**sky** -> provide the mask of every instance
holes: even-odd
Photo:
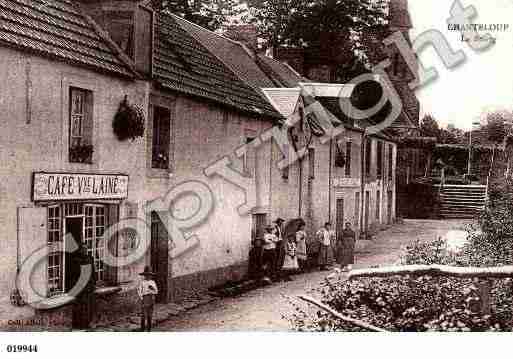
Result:
[[[439,71],[439,78],[416,91],[421,105],[421,119],[425,113],[431,113],[443,127],[452,124],[459,128],[470,129],[473,121],[480,120],[486,112],[497,110],[513,110],[513,0],[460,0],[463,6],[475,5],[478,15],[472,22],[482,24],[510,24],[508,32],[494,32],[490,34],[497,39],[496,44],[487,51],[480,53],[476,53],[465,43],[461,41],[461,36],[458,32],[448,31],[447,20],[450,16],[450,10],[454,0],[409,0],[410,13],[414,27],[410,33],[413,41],[419,33],[432,29],[437,29],[444,34],[454,50],[463,50],[467,58],[466,62],[451,70],[447,70],[432,47],[426,47],[420,54],[420,59],[426,68],[434,66]]]

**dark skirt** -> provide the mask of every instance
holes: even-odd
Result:
[[[325,266],[329,264],[329,246],[327,246],[323,244],[321,244],[319,250],[318,261],[318,265],[321,266]]]
[[[343,266],[346,266],[350,264],[354,264],[354,258],[355,242],[354,238],[344,238],[343,240],[337,243],[337,263]]]

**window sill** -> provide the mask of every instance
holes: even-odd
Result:
[[[164,179],[170,179],[173,175],[173,174],[170,170],[162,169],[148,168],[150,169],[147,169],[147,178]]]
[[[99,297],[107,296],[112,295],[118,293],[122,291],[122,288],[119,286],[112,286],[110,287],[100,287],[95,289],[95,295]]]

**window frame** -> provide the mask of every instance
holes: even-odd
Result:
[[[378,179],[382,178],[384,173],[383,168],[384,161],[383,157],[384,153],[384,146],[383,141],[377,141],[377,148],[376,152],[377,162],[377,177]]]
[[[315,179],[316,172],[315,163],[316,163],[315,158],[316,154],[315,149],[316,148],[310,147],[308,149],[309,170],[309,179],[311,180]]]
[[[352,141],[347,141],[346,144],[346,151],[345,156],[346,154],[345,167],[345,176],[348,178],[352,177],[351,176],[351,167],[352,145]]]
[[[171,172],[172,164],[172,147],[173,117],[173,111],[168,107],[157,104],[151,104],[151,140],[149,144],[150,148],[150,170],[159,171]],[[165,111],[169,114],[167,125],[168,136],[167,137],[167,147],[161,142],[161,124],[165,122],[164,116],[160,117],[158,121],[156,121],[156,109]],[[161,147],[166,147],[167,153],[164,154],[166,163],[160,167],[154,165],[158,160],[155,158],[156,152]]]
[[[94,91],[80,86],[70,85],[68,87],[68,108],[67,112],[68,122],[68,162],[75,164],[93,164],[93,151],[88,158],[82,161],[73,158],[72,153],[73,148],[81,146],[93,146],[94,128]],[[82,94],[81,107],[81,112],[74,112],[75,108],[74,95],[76,93]],[[75,132],[76,128],[74,118],[80,118],[79,130]]]
[[[49,253],[47,268],[47,278],[46,282],[48,297],[63,295],[67,293],[66,284],[66,257],[65,224],[67,218],[78,218],[82,219],[82,242],[86,247],[88,252],[94,259],[94,270],[97,276],[96,287],[102,287],[115,284],[109,282],[109,268],[104,262],[102,270],[98,270],[100,262],[105,256],[108,249],[107,242],[104,236],[107,228],[115,219],[111,218],[111,207],[119,204],[106,203],[80,202],[66,202],[49,206],[47,208],[47,245]],[[97,226],[97,217],[96,212],[98,208],[103,208],[103,216],[104,220],[103,225]],[[60,258],[60,266],[52,265],[50,258],[52,254],[59,254]],[[93,208],[92,226],[87,226],[87,208]],[[88,228],[92,230],[92,246],[91,251],[87,245],[87,233]],[[52,289],[51,281],[55,283],[56,279],[60,285],[56,291]],[[55,269],[59,274],[58,278],[50,275]],[[102,234],[98,236],[97,231],[101,226],[103,229]],[[97,256],[98,248],[102,251],[101,256]],[[52,211],[58,212],[58,216],[52,216]],[[102,248],[96,246],[100,240]],[[57,222],[58,228],[53,225]]]

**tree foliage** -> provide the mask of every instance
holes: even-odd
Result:
[[[349,41],[353,50],[364,50],[363,33],[371,27],[378,31],[384,29],[385,17],[385,0],[322,0],[314,2],[306,0],[248,0],[248,4],[250,11],[249,19],[257,25],[261,36],[267,40],[269,46],[277,46],[284,45],[308,47],[318,45],[319,41],[327,42],[326,46],[337,43],[341,39]]]
[[[206,28],[210,30],[218,30],[232,18],[243,13],[244,11],[239,0],[154,0],[153,3],[155,8],[159,10],[165,10],[177,15],[187,20]]]

